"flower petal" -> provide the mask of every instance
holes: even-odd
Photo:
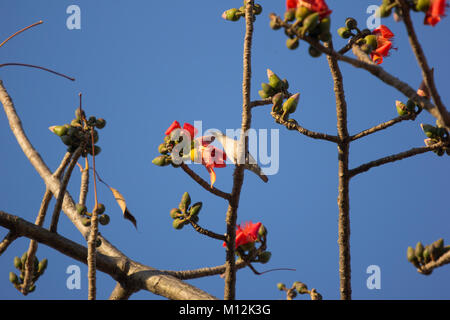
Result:
[[[165,132],[165,135],[169,135],[172,131],[176,129],[181,128],[181,127],[178,121],[175,120],[171,125]]]

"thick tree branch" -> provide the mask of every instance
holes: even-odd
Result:
[[[350,243],[350,227],[349,204],[349,182],[350,178],[348,169],[349,151],[350,144],[347,126],[347,105],[344,92],[343,81],[342,75],[336,58],[332,56],[327,56],[329,66],[333,80],[336,104],[337,122],[337,130],[340,141],[338,145],[338,174],[339,178],[338,195],[338,206],[339,210],[338,227],[339,261],[340,287],[340,296],[342,300],[350,300],[352,292],[351,285]],[[333,47],[331,41],[324,45],[331,50]]]
[[[444,142],[440,142],[433,145],[424,147],[413,148],[407,151],[392,155],[372,161],[362,165],[350,170],[349,173],[350,177],[353,177],[358,174],[365,172],[374,167],[380,166],[389,163],[404,159],[410,157],[420,154],[435,150],[447,145],[449,144]]]
[[[206,293],[195,287],[185,283],[176,278],[164,275],[160,271],[133,261],[127,257],[110,243],[106,238],[99,236],[98,238],[102,241],[102,245],[97,249],[97,269],[114,276],[116,280],[126,281],[131,282],[136,290],[144,289],[159,295],[164,296],[170,299],[214,299],[216,298]],[[59,180],[54,177],[38,153],[34,148],[28,139],[24,131],[11,99],[5,89],[1,80],[0,83],[0,101],[3,105],[6,114],[12,131],[24,153],[43,180],[48,188],[52,193],[57,195],[61,189],[61,184]],[[82,224],[81,219],[76,210],[74,201],[68,192],[66,191],[63,201],[62,209],[67,216],[86,239],[90,229]],[[82,256],[78,255],[79,260],[86,264],[87,252],[87,248]],[[103,265],[99,258],[103,256],[110,261],[107,265]],[[47,244],[51,246],[48,238],[46,238]],[[54,240],[62,240],[59,238],[49,238]],[[73,249],[73,246],[69,246],[68,250]],[[55,237],[59,237],[58,235],[51,233]],[[107,268],[110,272],[103,271]],[[73,257],[71,254],[66,255]]]

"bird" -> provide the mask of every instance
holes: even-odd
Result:
[[[239,141],[231,138],[225,135],[219,130],[214,130],[210,132],[211,136],[218,140],[222,145],[226,155],[230,160],[232,162],[236,165],[238,156]],[[244,168],[251,171],[260,177],[264,182],[268,183],[268,178],[259,166],[256,161],[250,153],[249,153],[244,165]]]

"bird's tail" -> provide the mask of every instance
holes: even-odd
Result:
[[[246,163],[245,168],[251,171],[260,177],[263,181],[267,183],[268,182],[268,178],[263,172],[261,168],[256,164],[247,164]]]

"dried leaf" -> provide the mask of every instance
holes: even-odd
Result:
[[[129,211],[127,207],[126,202],[123,196],[119,192],[119,191],[111,187],[109,187],[115,198],[117,202],[122,210],[125,219],[126,219],[132,222],[136,229],[137,229],[137,222],[135,218]]]

